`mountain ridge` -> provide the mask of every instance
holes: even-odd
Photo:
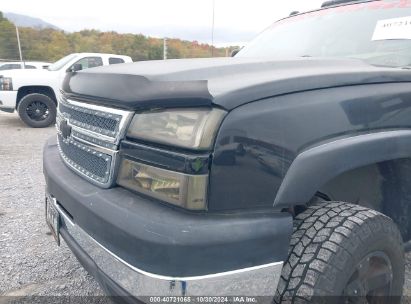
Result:
[[[39,18],[37,18],[25,15],[9,12],[5,12],[3,16],[12,22],[17,26],[20,27],[28,27],[38,29],[44,29],[48,28],[56,30],[63,30],[58,27]]]

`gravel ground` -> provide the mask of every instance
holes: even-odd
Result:
[[[44,219],[44,189],[45,185],[42,173],[42,148],[46,138],[56,133],[54,127],[43,129],[34,129],[26,127],[15,114],[6,114],[0,113],[0,245],[0,295],[13,296],[38,295],[58,296],[62,295],[73,296],[101,296],[103,292],[94,279],[88,275],[62,240],[62,245],[59,249],[50,233]],[[411,296],[411,254],[407,254],[406,281],[404,289],[404,295]]]
[[[44,192],[45,184],[42,172],[42,150],[45,140],[56,132],[54,127],[43,129],[32,129],[24,125],[15,114],[1,114],[0,114],[0,260],[0,295],[13,296],[36,295],[56,295],[85,296],[104,295],[102,291],[94,279],[86,273],[63,241],[59,249],[50,233],[44,218]]]

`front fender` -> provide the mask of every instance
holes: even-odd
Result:
[[[307,203],[328,179],[347,170],[375,162],[401,157],[411,157],[408,130],[411,130],[411,91],[409,83],[388,83],[384,84],[347,86],[289,94],[250,103],[230,111],[222,123],[216,139],[210,173],[209,202],[209,210],[251,209],[256,208],[273,208],[280,211],[282,206],[286,206]],[[240,145],[245,153],[237,154],[234,147]]]
[[[359,135],[340,139],[325,143],[308,149],[299,154],[292,163],[284,178],[278,191],[274,203],[274,207],[279,208],[289,207],[294,205],[307,203],[323,185],[335,177],[350,170],[371,164],[395,159],[408,158],[411,156],[411,130],[393,130]]]

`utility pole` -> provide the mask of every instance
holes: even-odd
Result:
[[[24,63],[21,49],[21,45],[20,40],[18,27],[16,26],[15,25],[16,30],[16,34],[17,38],[19,51],[21,64],[23,69],[25,69],[25,63]]]
[[[214,57],[214,30],[215,14],[215,0],[212,0],[212,25],[211,42],[211,57]]]
[[[167,38],[164,38],[163,41],[163,59],[166,60],[167,58]]]

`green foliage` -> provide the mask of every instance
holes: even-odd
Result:
[[[71,33],[50,29],[19,28],[22,51],[25,60],[36,60],[53,62],[68,54],[76,52],[91,52],[112,53],[126,55],[132,57],[134,61],[163,59],[163,39],[148,37],[141,34],[121,34],[114,32],[102,32],[95,30],[85,30],[78,32]],[[211,45],[177,39],[168,39],[168,58],[186,58],[211,57]],[[15,59],[19,58],[16,34],[14,25],[2,16],[4,15],[0,11],[0,58]],[[214,48],[214,56],[221,57],[231,53],[231,51],[234,47],[228,48]]]
[[[18,50],[16,34],[15,28],[13,24],[3,17],[3,15],[0,11],[0,58],[17,58],[18,56]]]

